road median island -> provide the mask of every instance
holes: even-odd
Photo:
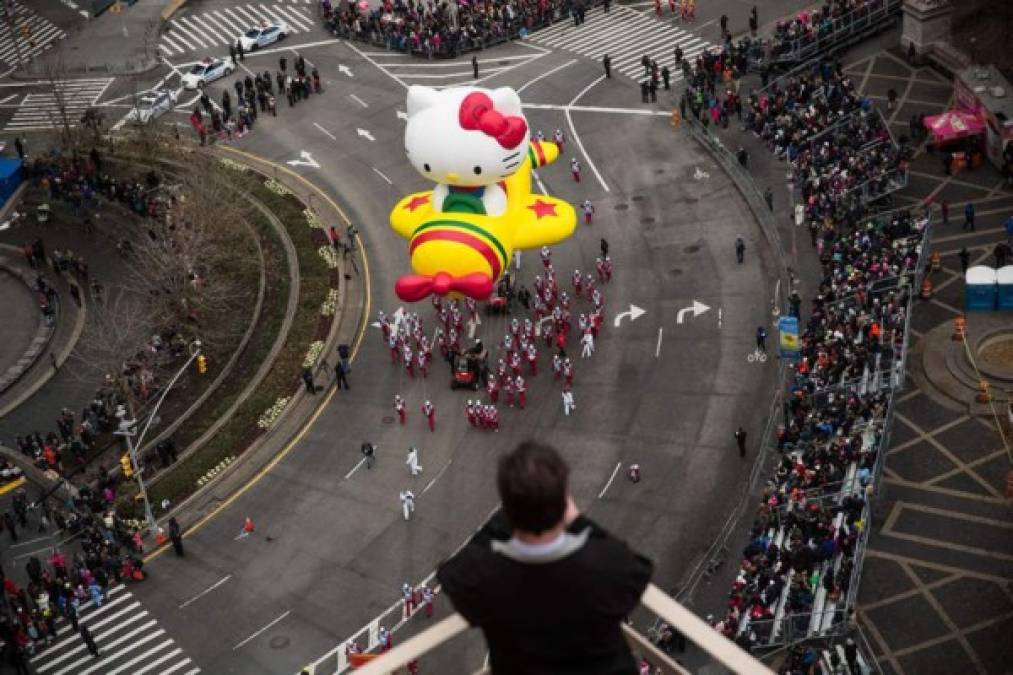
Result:
[[[362,323],[362,302],[358,294],[347,298],[348,286],[358,286],[360,282],[345,272],[350,257],[339,256],[330,244],[324,228],[334,221],[326,205],[314,200],[303,184],[251,157],[228,151],[215,151],[222,168],[229,173],[236,186],[255,204],[260,215],[282,231],[291,247],[294,283],[287,288],[295,301],[288,307],[279,336],[268,348],[266,355],[242,366],[258,370],[238,397],[216,402],[215,409],[224,411],[220,417],[208,416],[213,425],[206,428],[195,448],[186,450],[179,463],[156,478],[149,488],[150,498],[160,517],[171,514],[186,528],[224,498],[279,453],[317,409],[319,399],[308,394],[300,378],[304,367],[310,367],[326,391],[330,383],[335,350],[338,342],[351,342]],[[168,499],[168,511],[159,508]]]

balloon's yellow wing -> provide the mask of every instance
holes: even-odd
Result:
[[[554,197],[529,193],[518,200],[518,204],[510,213],[514,233],[513,240],[514,247],[518,249],[530,249],[555,244],[567,238],[574,232],[576,225],[576,212],[570,204]]]
[[[432,204],[432,190],[411,194],[401,199],[391,212],[390,219],[392,229],[405,239],[409,239],[418,227],[434,216]]]

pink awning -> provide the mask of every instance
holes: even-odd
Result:
[[[984,123],[977,115],[961,110],[950,110],[939,115],[927,116],[924,123],[937,143],[944,143],[966,137],[984,133]]]

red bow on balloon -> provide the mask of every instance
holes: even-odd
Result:
[[[413,275],[406,275],[399,278],[395,285],[396,294],[405,302],[415,302],[423,299],[431,294],[444,296],[451,292],[457,292],[477,300],[484,300],[493,292],[493,282],[487,275],[480,273],[475,273],[460,277],[453,277],[445,272],[441,272],[432,277]]]
[[[461,104],[459,112],[459,122],[461,127],[466,130],[478,130],[496,139],[501,146],[508,149],[516,147],[527,136],[527,126],[525,120],[519,116],[506,116],[495,110],[493,102],[488,95],[480,92],[473,92],[464,98]]]

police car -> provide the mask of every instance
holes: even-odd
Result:
[[[208,83],[230,74],[235,70],[235,65],[231,58],[219,58],[207,57],[192,67],[190,71],[181,77],[183,88],[190,90],[202,88]]]
[[[283,39],[290,33],[289,27],[284,22],[276,22],[272,23],[265,21],[260,21],[257,25],[238,38],[238,41],[241,45],[244,51],[252,51],[257,49]]]
[[[177,102],[176,92],[166,89],[160,89],[148,93],[140,97],[129,115],[129,120],[143,123],[147,123],[172,110]]]

